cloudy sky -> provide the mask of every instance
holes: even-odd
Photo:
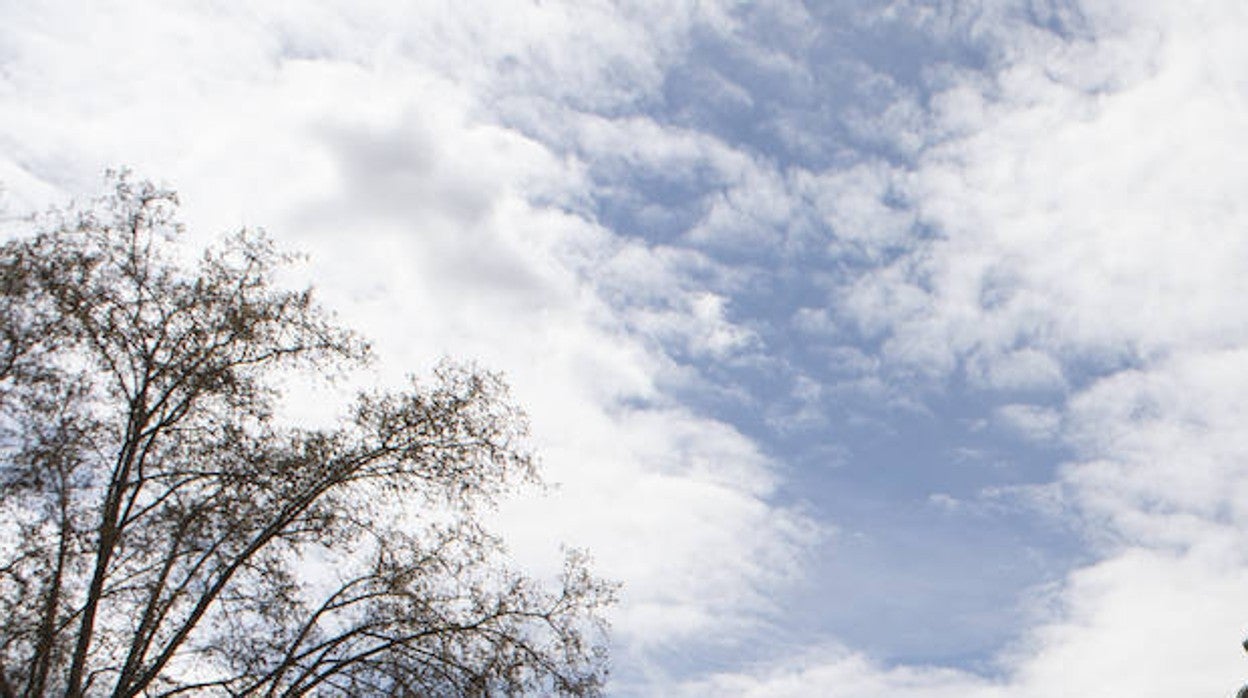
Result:
[[[443,355],[503,370],[534,421],[534,441],[555,491],[516,499],[497,514],[518,561],[540,570],[557,559],[559,542],[592,549],[598,571],[625,584],[614,620],[612,696],[994,697],[1230,695],[1248,676],[1239,642],[1248,626],[1248,52],[1248,6],[1238,0],[579,0],[233,2],[0,0],[0,213],[12,223],[31,211],[100,193],[104,168],[122,166],[178,189],[195,239],[256,225],[311,258],[300,270],[346,323],[377,340],[379,381],[426,370]]]

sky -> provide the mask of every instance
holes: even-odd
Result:
[[[121,167],[178,189],[189,237],[202,243],[241,227],[263,227],[286,248],[309,254],[291,280],[311,284],[342,321],[375,341],[379,383],[426,372],[444,355],[504,372],[530,417],[550,492],[517,495],[493,515],[518,564],[540,572],[558,563],[561,543],[590,549],[598,572],[624,584],[613,621],[611,696],[1013,697],[1231,695],[1248,677],[1240,642],[1248,625],[1248,71],[1248,6],[1235,0],[757,0],[527,0],[249,2],[0,0],[0,215],[17,228],[28,213],[101,194],[104,169]],[[308,420],[333,407],[332,395],[314,394],[302,404]]]

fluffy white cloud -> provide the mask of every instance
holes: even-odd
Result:
[[[757,672],[736,674],[726,673],[683,685],[677,694],[691,697],[713,695],[738,696],[745,698],[800,698],[816,694],[832,698],[872,698],[880,696],[902,695],[929,698],[995,698],[1004,694],[990,682],[963,672],[935,667],[883,667],[864,656],[840,647],[811,650],[794,659],[759,668]]]
[[[961,374],[983,390],[1044,392],[1043,404],[1014,403],[996,411],[998,421],[1036,439],[1060,436],[1075,454],[1045,491],[1059,498],[1062,512],[1076,516],[1099,561],[1079,568],[1035,603],[1032,627],[1000,655],[992,681],[964,672],[877,664],[841,649],[690,685],[690,694],[869,696],[1160,696],[1231,693],[1248,674],[1237,644],[1248,621],[1248,530],[1245,525],[1248,449],[1243,427],[1248,393],[1248,314],[1245,310],[1248,210],[1244,197],[1244,134],[1248,129],[1248,84],[1230,68],[1248,58],[1238,37],[1248,26],[1248,14],[1235,2],[1186,3],[1070,3],[1071,35],[1061,39],[997,12],[967,22],[935,10],[922,18],[1009,38],[990,73],[950,74],[950,87],[934,98],[929,141],[916,168],[889,175],[934,234],[850,285],[840,312],[883,341],[883,365],[942,379]],[[862,205],[864,229],[879,219],[887,232],[892,218]],[[948,509],[963,502],[937,494],[931,501]],[[903,12],[928,12],[926,4],[900,3]]]
[[[880,119],[848,118],[848,130],[868,143],[891,141],[906,167],[869,157],[823,171],[787,169],[687,124],[676,126],[644,114],[699,32],[709,32],[778,83],[809,86],[809,70],[796,57],[814,41],[809,13],[797,3],[761,4],[754,10],[793,43],[769,51],[728,3],[509,3],[466,1],[233,7],[187,3],[0,3],[0,172],[7,214],[94,192],[101,169],[123,163],[178,186],[196,235],[256,224],[313,258],[303,272],[350,324],[378,340],[383,382],[452,354],[505,370],[528,411],[555,493],[517,501],[497,514],[522,560],[550,563],[558,539],[593,549],[603,572],[626,582],[617,665],[637,692],[759,696],[1163,696],[1229,692],[1242,674],[1236,643],[1245,624],[1248,413],[1248,293],[1247,82],[1239,75],[1248,13],[1235,2],[894,3],[857,12],[856,22],[903,21],[923,32],[985,46],[989,71],[928,67],[936,92],[925,105],[874,75],[898,103]],[[785,311],[810,342],[842,342],[846,322],[870,343],[826,349],[850,384],[823,385],[800,373],[791,392],[804,424],[820,425],[819,400],[850,389],[900,403],[956,375],[977,390],[1010,394],[996,421],[1033,439],[1062,439],[1074,454],[1052,484],[982,492],[980,504],[1027,496],[1081,522],[1097,558],[1035,600],[1032,627],[1001,654],[991,678],[940,667],[885,665],[841,645],[818,646],[792,659],[685,681],[667,678],[658,657],[705,637],[742,639],[768,615],[776,589],[800,574],[803,546],[820,534],[805,514],[774,504],[778,470],[755,442],[673,397],[697,378],[684,359],[728,362],[765,349],[758,329],[735,323],[732,293],[758,272],[714,261],[754,249],[789,260],[816,249],[858,264],[833,284],[834,307]],[[639,226],[689,220],[662,245],[594,218],[599,196],[637,204]],[[747,87],[714,70],[694,75],[720,104],[759,105]],[[655,208],[618,182],[638,172],[693,199]],[[820,143],[825,135],[778,107],[770,127],[788,145]],[[831,232],[822,240],[804,217],[815,218]]]
[[[1048,598],[1058,607],[1036,612],[1051,622],[1002,655],[996,678],[986,678],[969,672],[929,666],[885,666],[840,647],[817,651],[748,672],[726,673],[682,685],[683,695],[728,695],[755,698],[783,698],[814,695],[849,698],[901,695],[919,698],[1047,698],[1078,695],[1093,698],[1113,698],[1124,695],[1157,698],[1178,695],[1229,695],[1244,677],[1238,631],[1225,623],[1229,608],[1244,608],[1248,578],[1241,553],[1229,547],[1199,555],[1175,555],[1139,549],[1127,550],[1097,564],[1077,571]]]
[[[776,479],[770,461],[733,428],[690,410],[666,395],[669,383],[690,380],[669,350],[722,358],[749,344],[752,333],[732,323],[723,297],[689,279],[686,270],[707,263],[699,255],[618,238],[586,212],[584,160],[603,150],[678,170],[684,157],[712,161],[733,177],[744,177],[750,162],[710,139],[638,120],[597,120],[581,110],[622,108],[649,97],[692,20],[691,5],[426,3],[399,6],[392,3],[328,3],[304,7],[138,3],[3,5],[0,35],[0,170],[15,213],[95,192],[104,167],[126,164],[178,187],[194,234],[203,238],[242,225],[263,225],[284,244],[312,255],[301,273],[350,324],[377,341],[380,382],[425,370],[441,355],[469,359],[505,372],[528,412],[553,493],[519,499],[497,514],[517,557],[539,567],[554,561],[559,541],[592,549],[601,573],[624,582],[623,602],[615,613],[621,673],[640,671],[653,644],[740,631],[758,620],[768,594],[796,574],[801,547],[817,533],[806,516],[770,503]],[[573,141],[554,148],[511,126],[556,118],[544,127]]]

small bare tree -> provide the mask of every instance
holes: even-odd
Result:
[[[534,462],[522,445],[525,423],[496,374],[445,363],[430,381],[395,393],[361,395],[339,429],[284,428],[274,418],[276,370],[339,370],[367,360],[368,346],[333,323],[308,292],[279,289],[272,275],[287,260],[259,233],[241,232],[190,265],[177,262],[174,193],[114,174],[108,197],[46,217],[32,236],[8,241],[0,252],[0,696],[341,695],[421,696],[597,695],[606,672],[599,612],[612,590],[587,572],[582,555],[569,555],[560,585],[540,584],[505,565],[498,540],[481,527],[479,511],[516,484],[537,479]]]

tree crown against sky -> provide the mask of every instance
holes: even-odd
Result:
[[[261,234],[243,230],[190,264],[179,263],[175,194],[121,173],[107,197],[44,217],[33,234],[0,246],[0,695],[171,695],[189,692],[258,695],[596,695],[606,675],[600,608],[611,600],[611,586],[590,575],[583,553],[569,553],[558,584],[544,584],[509,567],[498,538],[484,528],[478,514],[515,485],[539,480],[534,458],[524,447],[525,421],[498,375],[449,362],[401,391],[362,393],[336,429],[286,427],[275,416],[278,373],[342,370],[368,360],[368,344],[335,323],[309,292],[281,289],[273,276],[288,260]]]

